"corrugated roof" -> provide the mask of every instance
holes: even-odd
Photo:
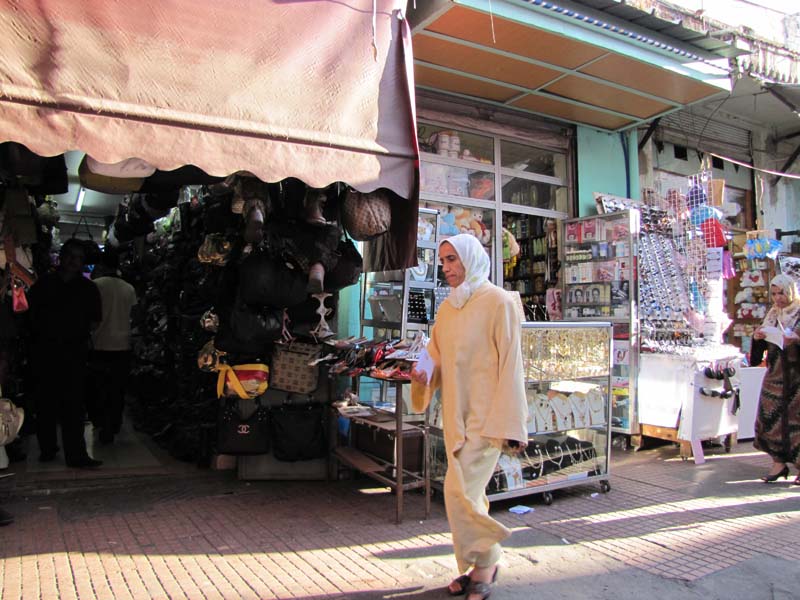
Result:
[[[746,54],[746,50],[738,48],[728,40],[720,38],[730,33],[723,25],[707,27],[707,21],[702,21],[679,9],[668,7],[659,2],[643,2],[644,5],[651,5],[648,11],[619,0],[573,0],[575,4],[583,5],[629,22],[637,26],[642,27],[691,45],[704,52],[710,52],[719,56],[728,58]]]

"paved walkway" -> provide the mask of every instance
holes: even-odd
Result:
[[[1,600],[45,598],[79,599],[176,598],[218,599],[251,598],[433,599],[447,597],[441,589],[453,574],[450,539],[441,499],[434,498],[432,517],[424,521],[422,496],[407,497],[405,523],[394,525],[394,496],[366,480],[326,482],[241,482],[230,472],[213,472],[172,465],[161,471],[109,469],[71,479],[69,484],[52,474],[47,482],[28,473],[0,481],[0,502],[17,517],[14,525],[0,529],[0,596]],[[611,493],[601,495],[593,485],[556,493],[555,503],[546,507],[537,496],[492,505],[494,514],[516,532],[508,543],[495,599],[640,598],[655,594],[661,599],[800,599],[800,486],[785,484],[765,485],[758,481],[770,461],[743,442],[731,454],[710,450],[703,466],[681,461],[674,446],[665,446],[639,452],[615,452]],[[522,502],[535,510],[521,517],[508,512],[508,508]]]

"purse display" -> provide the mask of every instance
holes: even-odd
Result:
[[[363,193],[350,189],[346,193],[341,210],[342,223],[351,237],[358,241],[367,241],[375,238],[389,231],[391,224],[391,209],[389,195],[381,189],[370,193]]]
[[[221,402],[217,426],[217,449],[220,454],[242,455],[268,454],[270,447],[269,418],[269,411],[263,407],[258,399],[255,400],[256,407],[252,414],[244,419],[238,407],[238,400],[230,398]]]
[[[326,456],[327,448],[323,418],[323,408],[321,404],[305,403],[307,404],[284,404],[271,410],[269,424],[273,455],[277,460],[291,462],[321,458]]]
[[[12,442],[17,436],[23,424],[25,415],[24,409],[15,405],[11,400],[4,398],[0,398],[0,446],[4,446]]]
[[[228,261],[232,248],[232,242],[223,234],[214,233],[212,234],[206,234],[204,240],[197,253],[198,260],[202,263],[217,266],[224,266]]]
[[[217,397],[236,397],[243,399],[256,398],[268,389],[270,368],[260,363],[251,363],[231,366],[226,364],[218,364],[219,374],[217,384]]]
[[[276,345],[272,358],[271,385],[276,389],[289,392],[302,393],[312,393],[317,389],[319,366],[309,366],[309,362],[314,361],[320,354],[320,345],[300,342],[293,342],[288,344]]]

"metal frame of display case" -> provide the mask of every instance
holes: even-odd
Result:
[[[609,322],[524,322],[522,326],[523,360],[526,372],[526,392],[542,393],[540,386],[554,384],[584,384],[603,380],[603,384],[594,384],[603,390],[604,423],[559,429],[554,425],[554,430],[531,431],[529,426],[529,446],[551,436],[591,431],[604,436],[602,457],[595,455],[599,472],[592,474],[580,471],[569,473],[571,465],[545,473],[517,488],[498,491],[487,488],[487,496],[490,501],[494,501],[535,494],[542,494],[545,504],[551,504],[553,500],[552,491],[598,481],[602,492],[610,491],[611,411],[610,393],[611,385],[613,325]],[[600,352],[598,361],[587,360],[587,346],[576,342],[570,354],[560,348],[552,356],[551,364],[558,364],[567,370],[558,375],[543,372],[536,365],[536,358],[526,351],[529,346],[525,343],[526,331],[560,332],[564,330],[578,332],[588,329],[605,330],[604,341],[605,351],[600,346],[595,349]],[[431,455],[428,461],[431,485],[442,491],[446,456],[441,460],[437,452],[443,453],[443,433],[435,413],[440,405],[437,394],[425,413],[430,437],[429,446]],[[556,348],[555,343],[547,345],[541,344],[537,346],[547,353]],[[528,376],[537,370],[543,375],[535,379]]]
[[[437,210],[420,208],[419,215],[420,225],[425,220],[429,221],[433,227],[432,238],[428,240],[417,238],[417,252],[432,251],[432,275],[428,281],[414,281],[411,269],[373,273],[366,273],[362,280],[360,308],[361,336],[365,327],[388,330],[390,334],[382,337],[390,338],[394,332],[399,332],[399,336],[404,339],[411,333],[422,332],[428,335],[435,319],[435,290],[438,284],[438,254],[439,214]],[[409,294],[413,291],[420,291],[431,296],[427,322],[419,322],[411,321],[408,316],[409,302]],[[395,315],[384,312],[385,318],[374,318],[372,306],[369,311],[372,318],[367,318],[367,305],[374,296],[372,289],[381,289],[388,290],[387,298],[399,314]],[[374,301],[379,310],[384,310],[379,301]]]
[[[635,209],[565,220],[562,229],[562,289],[563,319],[568,320],[603,319],[614,323],[615,342],[623,341],[623,327],[627,326],[627,352],[623,352],[621,344],[616,343],[612,376],[615,384],[612,388],[612,396],[619,399],[627,398],[627,411],[611,412],[615,419],[622,419],[622,423],[611,427],[612,432],[631,436],[639,433],[637,402],[637,382],[639,369],[640,328],[638,311],[639,297],[638,248],[640,229],[640,213]],[[621,278],[603,279],[598,276],[598,265],[614,263],[616,268],[622,259],[627,259],[628,300],[615,306],[612,295],[613,291],[621,289]],[[595,304],[570,302],[570,291],[579,288],[585,290],[604,285],[608,284],[608,297]],[[605,232],[611,230],[608,225],[621,221],[625,223],[628,232],[618,240],[606,240]],[[595,222],[594,236],[590,239],[584,239],[583,233],[588,222]],[[591,274],[581,273],[575,279],[573,267],[593,270]],[[589,309],[579,316],[570,313],[573,308]],[[613,314],[621,306],[627,306],[627,314]],[[584,314],[596,308],[600,315]],[[624,248],[625,255],[617,253],[618,248]],[[625,374],[625,358],[627,358],[627,378]],[[626,377],[628,385],[622,385]],[[624,420],[627,415],[627,426]]]

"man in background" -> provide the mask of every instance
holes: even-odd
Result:
[[[102,300],[102,318],[99,325],[92,335],[93,347],[90,358],[93,383],[93,406],[89,416],[99,431],[99,441],[104,444],[111,444],[121,428],[126,387],[131,368],[131,309],[137,302],[134,288],[120,277],[118,252],[107,246],[96,269],[94,282],[98,289]]]
[[[35,394],[37,433],[41,462],[53,462],[59,450],[57,443],[57,426],[60,422],[65,461],[68,466],[79,468],[98,467],[103,463],[88,456],[84,435],[86,410],[84,400],[90,333],[101,319],[101,301],[97,286],[83,276],[86,249],[80,240],[68,239],[61,248],[57,270],[41,276],[31,288],[29,294],[32,367],[36,379]]]

